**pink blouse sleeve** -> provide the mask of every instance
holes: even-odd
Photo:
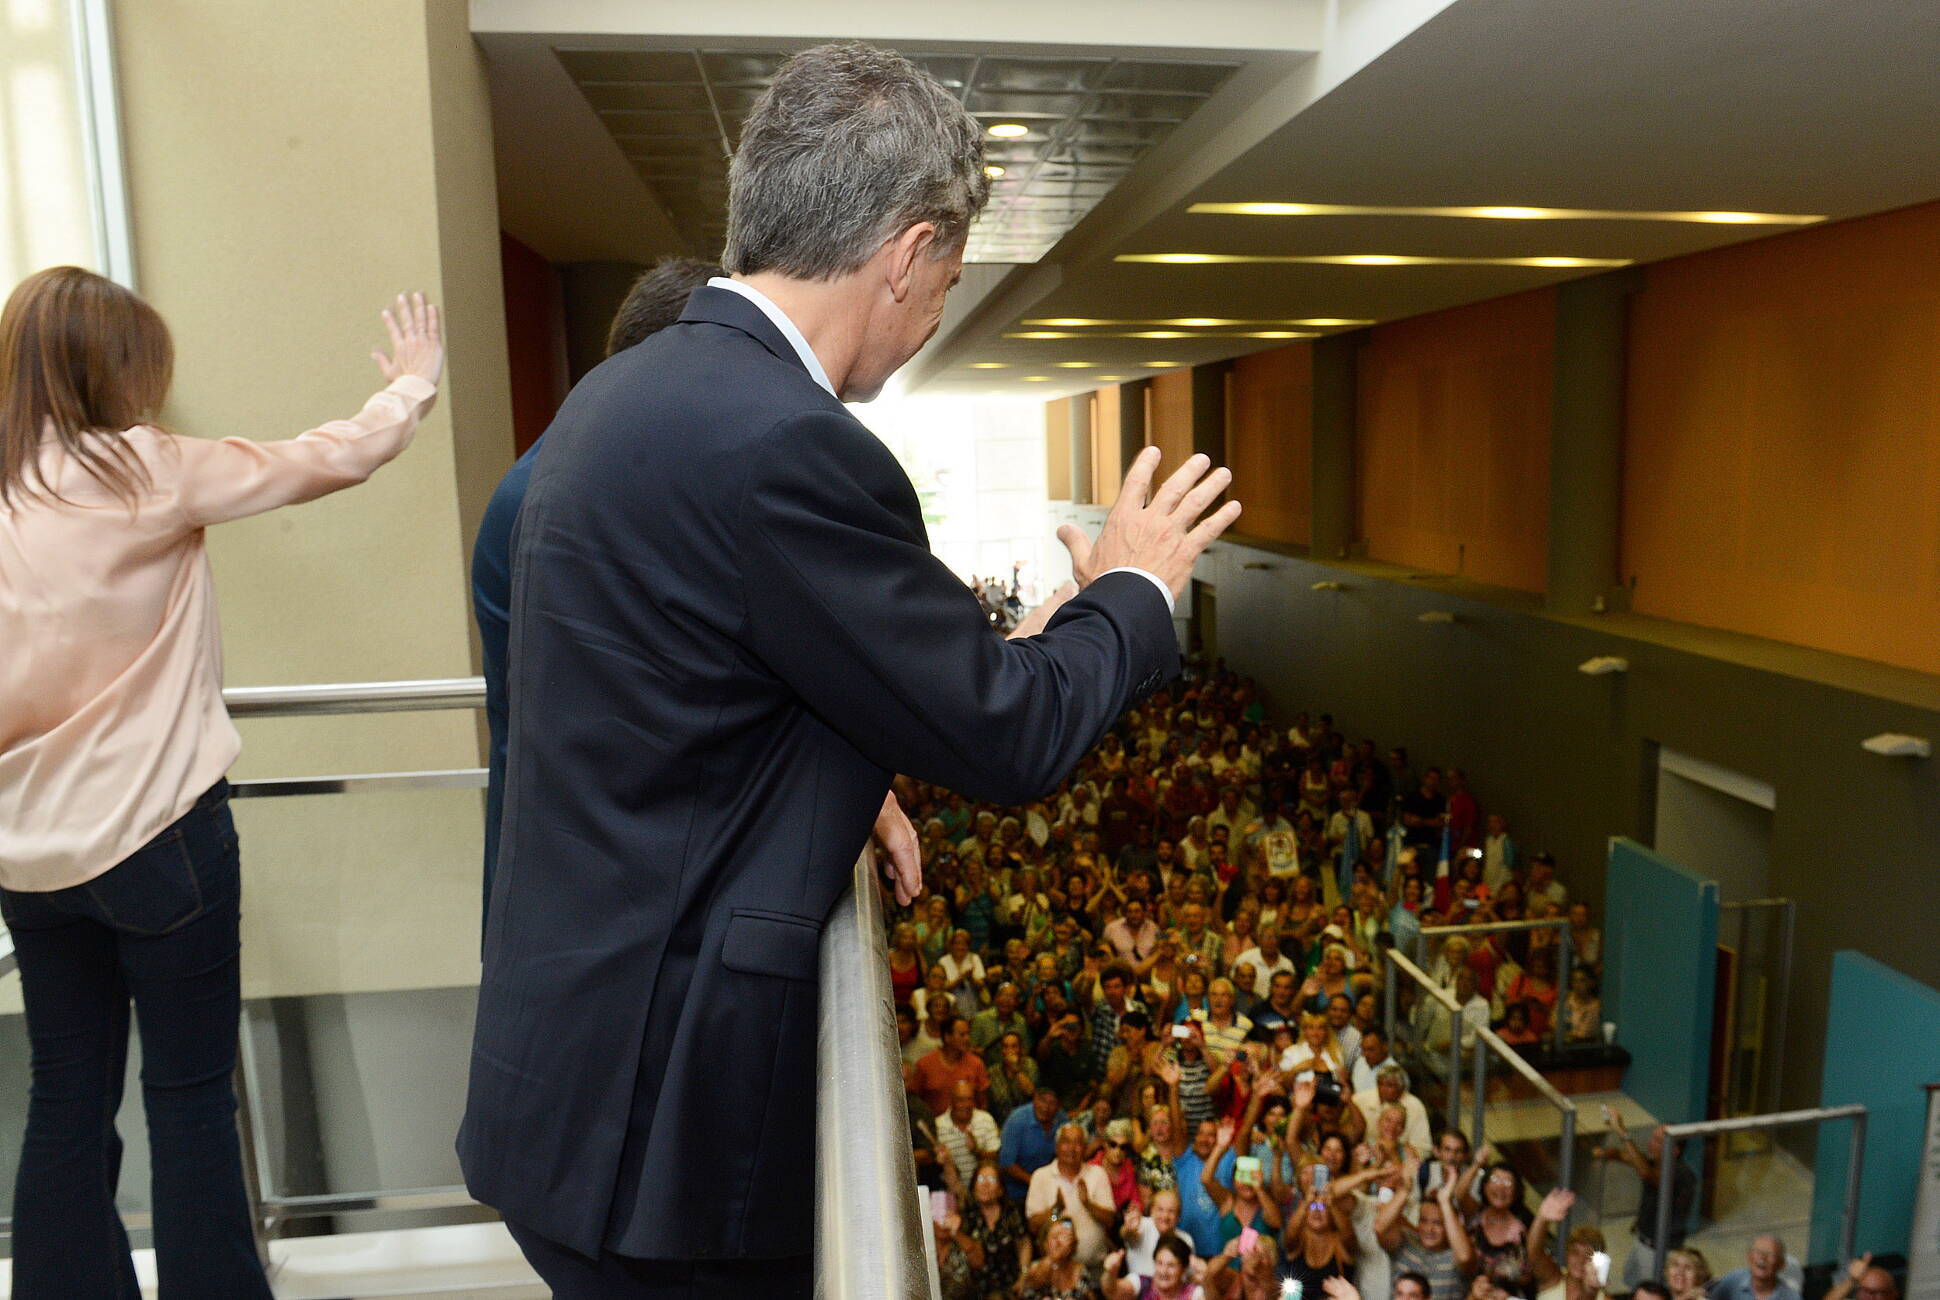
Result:
[[[286,441],[259,442],[235,437],[218,440],[173,438],[180,460],[172,471],[177,505],[190,526],[197,527],[238,519],[287,505],[309,501],[362,482],[407,447],[418,424],[436,399],[437,386],[415,376],[402,376],[371,397],[356,416],[323,424]]]

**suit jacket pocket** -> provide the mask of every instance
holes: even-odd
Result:
[[[728,969],[743,973],[812,982],[817,979],[822,925],[818,920],[786,913],[734,908],[725,931],[720,959]]]

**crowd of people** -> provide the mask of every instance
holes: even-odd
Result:
[[[1567,1040],[1599,1040],[1599,935],[1586,904],[1570,898],[1547,853],[1522,854],[1501,814],[1485,814],[1460,770],[1413,769],[1406,751],[1346,740],[1326,714],[1271,723],[1257,684],[1219,668],[1154,695],[1122,718],[1052,798],[1020,808],[980,807],[949,791],[903,781],[898,794],[923,838],[925,894],[886,917],[918,1179],[945,1192],[932,1217],[947,1300],[1266,1297],[1297,1281],[1307,1294],[1452,1300],[1538,1293],[1590,1300],[1595,1228],[1571,1233],[1568,1268],[1554,1266],[1550,1231],[1567,1216],[1569,1192],[1527,1198],[1518,1172],[1456,1129],[1437,1130],[1382,1025],[1389,948],[1411,951],[1421,927],[1501,919],[1566,918],[1574,957],[1570,988],[1557,987],[1559,927],[1450,939],[1437,946],[1430,973],[1455,994],[1463,1013],[1525,1043],[1546,1039],[1560,1015]],[[1417,1007],[1416,1038],[1431,1047],[1459,1029]]]

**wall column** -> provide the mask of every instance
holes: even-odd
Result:
[[[1123,384],[1120,389],[1119,416],[1120,477],[1129,470],[1134,460],[1146,445],[1146,403],[1150,380],[1140,380]]]
[[[1552,611],[1575,614],[1628,606],[1619,573],[1619,550],[1627,315],[1629,298],[1641,285],[1641,273],[1628,269],[1557,285],[1551,448],[1551,478],[1546,605]]]
[[[1192,445],[1194,453],[1206,455],[1215,467],[1227,462],[1226,434],[1226,402],[1228,377],[1231,371],[1231,362],[1217,362],[1194,367],[1192,372]]]
[[[1358,400],[1357,357],[1362,335],[1357,332],[1320,339],[1312,347],[1311,430],[1312,514],[1309,554],[1320,561],[1348,558],[1357,540],[1356,513],[1355,449]]]

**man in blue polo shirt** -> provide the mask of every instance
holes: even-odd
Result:
[[[474,613],[481,637],[481,667],[486,686],[486,714],[490,735],[483,880],[484,904],[489,908],[502,802],[507,746],[509,626],[511,600],[513,531],[544,436],[522,455],[497,486],[484,513],[474,547],[471,572]],[[631,347],[678,320],[692,291],[723,272],[719,266],[691,259],[666,258],[637,278],[611,324],[607,345],[608,358]]]
[[[1010,1113],[1001,1129],[999,1159],[1006,1194],[1020,1203],[1026,1198],[1031,1174],[1056,1158],[1056,1134],[1066,1120],[1056,1088],[1040,1084],[1035,1091],[1031,1105],[1018,1107]]]
[[[1191,1147],[1173,1160],[1176,1187],[1181,1200],[1179,1226],[1190,1235],[1196,1247],[1210,1253],[1221,1238],[1219,1228],[1220,1210],[1202,1184],[1200,1173],[1217,1148],[1219,1127],[1214,1120],[1205,1120],[1197,1126]]]

